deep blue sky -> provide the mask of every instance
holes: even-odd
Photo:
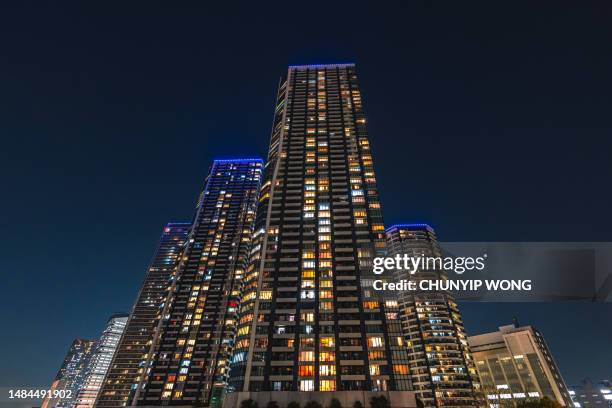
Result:
[[[74,336],[97,337],[110,313],[130,309],[164,222],[189,220],[211,158],[262,155],[266,153],[278,79],[289,63],[357,62],[386,222],[430,221],[444,241],[612,241],[611,181],[612,16],[610,2],[532,2],[505,4],[452,2],[401,9],[380,4],[288,2],[267,6],[262,2],[193,7],[164,8],[147,1],[60,6],[4,5],[0,11],[0,224],[2,235],[0,254],[1,287],[0,386],[48,386]],[[542,329],[569,384],[587,376],[612,377],[612,304],[462,305],[468,333],[492,330],[515,316]]]

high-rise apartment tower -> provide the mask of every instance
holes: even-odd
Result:
[[[77,394],[74,408],[92,408],[102,385],[122,335],[125,329],[128,318],[128,314],[117,314],[110,317],[102,334],[95,344],[93,352],[86,369],[84,382]]]
[[[399,292],[402,324],[409,355],[409,364],[412,384],[416,394],[426,407],[467,407],[477,405],[478,378],[466,336],[462,319],[456,303],[451,293],[444,291],[435,291],[408,290]],[[428,257],[442,259],[442,255],[434,230],[426,224],[404,224],[392,226],[386,230],[388,256]],[[439,264],[432,262],[429,269],[423,268],[411,274],[404,269],[395,271],[395,278],[398,282],[402,280],[445,280],[449,278]]]
[[[167,224],[164,228],[156,251],[152,259],[132,310],[123,335],[120,341],[96,402],[96,407],[120,407],[130,405],[136,390],[137,385],[145,374],[144,366],[153,340],[154,334],[158,326],[171,283],[190,229],[190,223],[178,223],[174,222]]]
[[[251,261],[246,271],[230,383],[232,390],[240,392],[232,396],[234,405],[248,395],[263,404],[270,395],[282,404],[289,400],[313,399],[322,392],[327,397],[365,398],[365,393],[410,390],[408,360],[402,337],[397,301],[382,302],[376,299],[363,277],[372,272],[372,257],[383,255],[385,250],[384,229],[360,89],[354,64],[325,65],[291,66],[279,85],[271,138],[257,215]]]
[[[41,408],[49,408],[72,407],[76,399],[77,394],[84,382],[86,369],[94,349],[95,340],[87,340],[78,338],[73,341],[69,350],[50,388],[52,395],[44,399]]]
[[[229,371],[229,362],[234,340],[241,289],[242,278],[246,269],[253,231],[253,226],[264,161],[258,159],[214,160],[197,205],[196,212],[188,238],[163,310],[158,330],[152,342],[150,357],[133,401],[134,405],[215,406],[220,404],[226,390]]]

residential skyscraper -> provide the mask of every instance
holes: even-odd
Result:
[[[541,333],[532,326],[520,326],[517,323],[500,327],[498,331],[472,336],[468,340],[473,353],[483,390],[490,408],[498,408],[502,406],[512,406],[526,398],[538,398],[547,397],[556,401],[563,406],[570,407],[574,405],[563,379]]]
[[[88,340],[77,338],[73,342],[50,388],[53,391],[64,391],[61,396],[66,398],[60,398],[60,394],[55,398],[46,398],[42,403],[41,408],[68,407],[72,407],[77,395],[83,384],[85,377],[85,372],[94,349],[94,340]]]
[[[247,264],[253,231],[253,225],[263,169],[263,161],[259,159],[214,160],[199,199],[191,229],[168,296],[165,302],[158,330],[152,342],[152,350],[132,403],[136,405],[150,405],[215,406],[219,405],[226,390],[229,371],[229,360],[233,345],[241,290],[241,283]]]
[[[95,343],[93,352],[85,371],[85,377],[83,383],[76,396],[74,407],[79,408],[92,408],[99,392],[116,350],[127,323],[128,318],[128,314],[117,314],[110,317],[105,328],[100,337]]]
[[[230,384],[233,391],[229,405],[238,406],[240,400],[253,397],[263,406],[266,398],[274,398],[282,404],[291,400],[321,398],[322,402],[332,397],[368,398],[369,393],[410,389],[407,355],[403,346],[397,301],[380,302],[361,276],[372,272],[372,258],[385,253],[384,229],[357,74],[353,64],[323,65],[291,66],[279,85],[264,180],[259,201],[251,260],[245,275]],[[405,397],[413,400],[413,393],[405,393]]]
[[[407,290],[399,292],[402,324],[409,354],[409,364],[412,384],[415,392],[426,407],[457,407],[478,405],[477,399],[479,388],[476,372],[460,312],[452,294],[446,291]],[[405,255],[412,257],[443,257],[434,230],[427,224],[399,224],[386,229],[388,256]],[[443,268],[435,268],[429,269],[421,269],[412,274],[405,270],[395,270],[395,278],[398,282],[405,279],[414,281],[429,280],[445,280],[449,278]]]
[[[191,223],[179,223],[173,222],[167,224],[164,228],[157,248],[148,268],[146,275],[132,310],[123,335],[119,343],[96,403],[96,407],[119,407],[130,405],[138,384],[145,373],[144,367],[154,335],[159,323],[171,283],[190,229]]]

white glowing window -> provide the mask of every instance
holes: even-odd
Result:
[[[301,380],[300,383],[300,391],[314,391],[314,380]]]
[[[301,291],[301,298],[304,299],[314,299],[315,297],[315,291],[313,290],[305,290]]]

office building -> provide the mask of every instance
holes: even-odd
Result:
[[[547,397],[566,407],[574,406],[572,400],[565,384],[541,333],[535,328],[531,326],[519,326],[516,321],[514,324],[500,327],[498,331],[468,337],[468,340],[473,353],[481,384],[489,407],[496,408],[503,406],[513,406],[525,399],[536,399]]]
[[[76,395],[74,406],[76,408],[92,408],[102,385],[105,376],[110,366],[113,356],[117,350],[117,346],[125,328],[128,318],[128,314],[117,314],[110,317],[105,328],[100,337],[95,343],[93,352],[85,370],[85,375],[83,383]]]
[[[96,403],[96,407],[120,407],[130,405],[137,386],[145,372],[144,368],[153,338],[161,317],[164,303],[190,229],[190,223],[179,223],[173,222],[166,225],[163,230],[157,248],[148,268],[145,278],[133,307],[123,335],[119,343]]]
[[[375,298],[368,281],[373,257],[383,255],[385,251],[384,228],[362,102],[355,66],[350,64],[291,66],[279,85],[266,167],[257,215],[251,260],[246,272],[230,381],[232,393],[228,395],[229,406],[237,406],[245,398],[254,398],[262,407],[271,397],[282,405],[293,400],[303,403],[312,398],[326,404],[333,396],[341,397],[344,405],[352,406],[355,398],[367,403],[372,393],[382,393],[392,400],[393,406],[408,406],[414,403],[414,394],[410,392],[408,360],[401,333],[398,302],[394,300],[384,301]]]
[[[77,338],[73,342],[50,388],[50,389],[56,397],[45,398],[40,408],[72,408],[78,392],[82,387],[85,377],[85,372],[94,349],[94,341]]]
[[[610,380],[602,380],[594,384],[590,378],[587,378],[579,385],[569,387],[569,392],[575,408],[612,408],[612,384]]]
[[[233,160],[214,160],[198,202],[192,226],[167,299],[164,305],[159,327],[152,342],[150,356],[132,401],[134,405],[149,406],[168,405],[179,406],[219,406],[227,387],[230,355],[232,351],[237,321],[242,279],[246,268],[253,231],[253,224],[264,163],[259,159],[237,159]]]
[[[409,280],[417,282],[417,290],[406,290],[392,294],[399,297],[401,309],[401,321],[408,351],[411,382],[416,395],[426,407],[455,407],[476,405],[479,389],[478,378],[459,309],[453,295],[448,291],[419,290],[418,282],[424,280],[447,280],[448,276],[441,266],[432,263],[412,273],[405,269],[393,271],[396,281]],[[443,258],[434,230],[427,224],[399,224],[386,229],[388,257],[403,256],[428,258]]]

